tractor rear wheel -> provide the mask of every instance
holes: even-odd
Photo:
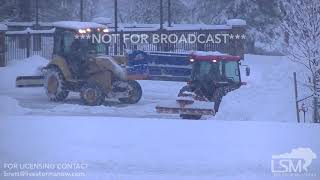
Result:
[[[44,85],[45,91],[50,101],[62,101],[66,99],[69,93],[70,92],[66,90],[66,83],[64,77],[62,73],[58,67],[50,67],[47,71],[45,77]]]
[[[93,106],[97,106],[101,105],[104,101],[105,100],[105,96],[102,89],[98,84],[94,83],[87,83],[85,84],[84,84],[80,91],[80,94],[81,98],[85,105]]]
[[[142,89],[140,85],[137,81],[132,80],[128,80],[130,81],[127,81],[128,85],[128,92],[129,96],[126,98],[119,98],[119,100],[121,103],[132,104],[136,104],[141,99],[142,95]]]

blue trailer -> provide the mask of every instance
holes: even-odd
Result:
[[[132,52],[128,54],[128,66],[127,68],[128,76],[134,79],[152,80],[175,81],[182,81],[184,82],[189,80],[191,73],[191,66],[190,61],[191,53],[182,53],[160,52],[146,52],[138,50]]]

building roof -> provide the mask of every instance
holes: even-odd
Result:
[[[240,61],[241,59],[241,57],[239,56],[234,56],[226,54],[221,53],[216,51],[213,52],[213,51],[206,52],[202,51],[196,51],[192,53],[192,58],[196,60],[203,61],[210,61],[214,60],[227,61]]]
[[[52,24],[54,27],[70,29],[76,30],[90,28],[107,28],[107,26],[93,22],[87,22],[71,21],[60,21],[56,22],[52,23]]]

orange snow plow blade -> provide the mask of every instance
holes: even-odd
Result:
[[[44,86],[44,76],[18,76],[16,79],[16,87],[20,88],[25,87],[40,87]]]
[[[174,108],[170,107],[166,107],[156,106],[156,110],[158,113],[175,114],[182,114],[199,115],[215,115],[214,110],[210,109],[201,109],[185,108],[180,108],[178,107]]]
[[[180,114],[199,115],[215,115],[215,110],[214,112],[213,108],[215,106],[211,105],[215,103],[211,102],[207,102],[190,100],[182,99],[178,99],[177,101],[176,99],[176,104],[162,105],[158,105],[156,106],[156,110],[158,113],[175,114]]]

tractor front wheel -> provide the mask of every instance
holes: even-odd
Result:
[[[66,84],[64,77],[62,73],[59,68],[55,67],[50,67],[47,71],[45,77],[44,85],[45,91],[50,101],[62,101],[66,99],[69,93],[70,92],[65,89],[67,89],[65,84]]]
[[[121,103],[132,104],[136,104],[141,99],[142,95],[142,89],[140,85],[137,81],[131,80],[127,81],[128,85],[127,84],[128,92],[129,96],[126,98],[119,98],[119,100]]]

